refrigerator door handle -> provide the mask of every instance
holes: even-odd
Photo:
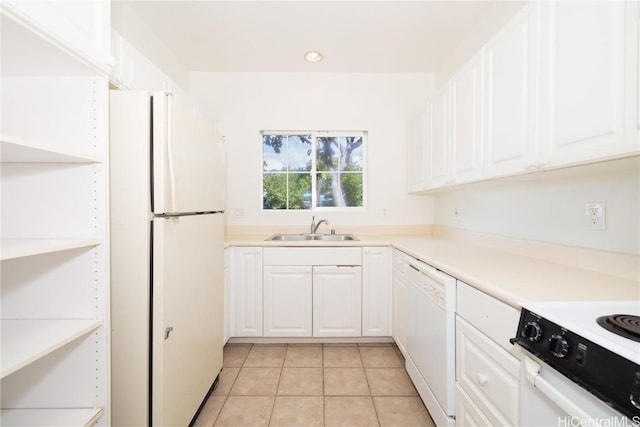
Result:
[[[173,329],[173,327],[167,327],[166,329],[165,327],[165,332],[164,339],[166,340],[168,339],[170,334]]]

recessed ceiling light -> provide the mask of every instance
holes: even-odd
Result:
[[[305,61],[312,62],[312,63],[319,62],[323,59],[323,57],[321,53],[316,51],[309,51],[304,54]]]

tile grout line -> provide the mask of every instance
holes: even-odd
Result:
[[[277,381],[272,404],[271,410],[267,424],[267,426],[270,426],[272,421],[277,395],[278,397],[278,391],[283,371],[287,353],[289,348],[289,344],[287,344],[285,348],[285,352],[283,356],[282,362],[280,366],[280,373]]]
[[[326,427],[326,408],[325,385],[325,378],[324,351],[325,347],[322,343],[321,350],[321,364],[322,386],[322,390],[323,412],[323,420],[322,425]]]
[[[248,357],[248,355],[253,347],[252,343],[247,352],[233,381],[230,386],[228,391],[224,397],[224,401],[221,407],[213,421],[211,427],[215,427],[215,426],[223,411],[226,404],[227,404],[228,400],[231,395],[231,391],[237,380],[243,367],[245,362]]]
[[[357,346],[358,349],[358,353],[360,357],[365,378],[369,392],[369,397],[375,413],[376,419],[378,426],[381,426],[381,424],[377,408],[376,407],[371,390],[369,379],[362,354],[360,345]]]

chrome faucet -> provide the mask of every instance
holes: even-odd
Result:
[[[316,234],[318,227],[323,223],[329,225],[329,223],[325,218],[317,222],[319,223],[315,223],[315,216],[313,216],[312,219],[312,221],[310,229],[310,233],[312,234]]]

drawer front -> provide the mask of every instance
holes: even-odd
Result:
[[[300,247],[265,247],[263,251],[263,265],[297,266],[324,265],[362,265],[362,251],[360,247],[324,247],[320,248]]]
[[[518,310],[458,280],[457,285],[457,306],[456,313],[474,326],[508,352],[518,356],[519,347],[510,344],[509,339],[516,335],[520,314]]]
[[[492,424],[482,413],[479,408],[475,405],[464,391],[459,384],[456,384],[456,427],[484,427],[492,425]]]
[[[489,339],[459,316],[456,318],[456,341],[457,346],[456,363],[456,375],[458,383],[491,422],[492,425],[518,425],[519,417],[519,361]]]

